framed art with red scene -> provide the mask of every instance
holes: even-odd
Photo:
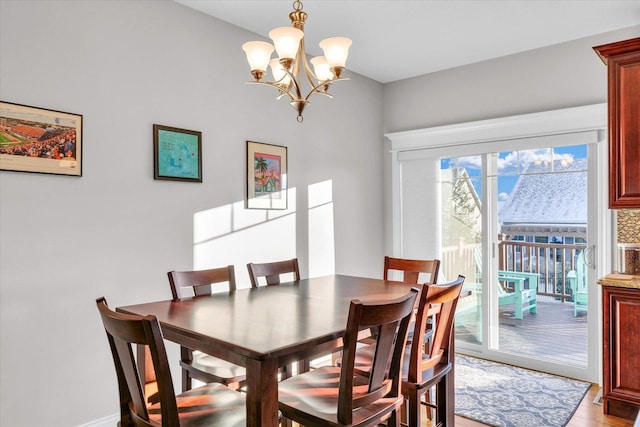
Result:
[[[83,119],[82,115],[0,101],[0,170],[76,176],[82,176],[82,127]]]

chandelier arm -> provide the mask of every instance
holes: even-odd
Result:
[[[280,96],[277,97],[277,99],[285,95],[290,96],[288,97],[292,100],[290,101],[295,101],[296,99],[291,93],[290,91],[285,89],[281,86],[277,84],[277,82],[252,81],[251,81],[247,81],[246,84],[256,84],[268,86],[272,87],[276,89],[280,92]]]
[[[333,98],[333,96],[327,92],[329,86],[325,83],[321,83],[311,89],[304,99],[306,103],[310,97],[315,94],[323,94],[329,97],[329,98]]]
[[[333,99],[333,95],[327,92],[331,84],[338,81],[351,80],[347,77],[345,78],[339,78],[328,81],[322,82],[317,85],[309,92],[305,98],[305,102],[314,94],[322,94],[327,96]]]
[[[306,55],[304,43],[304,37],[300,43],[299,51],[298,52],[298,56],[299,60],[303,63],[303,69],[308,83],[310,87],[315,88],[316,82],[320,80],[309,65]],[[298,62],[296,65],[299,66]],[[295,71],[299,71],[298,69]]]
[[[337,81],[350,80],[350,78],[339,78],[333,80],[322,82],[317,85],[313,87],[304,99],[305,103],[313,94],[322,94],[328,96],[330,99],[334,97],[329,93],[327,91],[332,83]]]
[[[290,70],[285,70],[286,74],[290,76],[290,80],[295,88],[295,92],[296,96],[295,97],[291,95],[290,96],[292,100],[292,101],[301,100],[302,98],[301,89],[300,85],[297,80],[296,77],[297,72],[294,70],[293,74]],[[297,60],[295,66],[297,69]]]

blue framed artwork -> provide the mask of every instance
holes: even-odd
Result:
[[[153,124],[154,142],[154,179],[161,180],[168,180],[202,182],[202,136],[201,132]]]

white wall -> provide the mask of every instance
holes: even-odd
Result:
[[[298,255],[305,275],[333,269],[340,273],[380,276],[383,254],[383,223],[382,85],[350,72],[352,80],[334,85],[335,99],[315,98],[307,109],[303,125],[296,122],[294,110],[270,88],[242,84],[251,78],[240,44],[257,36],[169,1],[4,1],[0,2],[0,98],[7,101],[84,115],[83,178],[0,171],[0,426],[74,426],[109,416],[118,411],[115,373],[105,337],[93,301],[104,294],[112,307],[171,297],[166,276],[167,270],[234,264],[244,283],[245,264],[259,257],[265,260],[284,254]],[[277,220],[261,211],[244,211],[246,139],[288,146],[293,206]],[[203,131],[203,184],[152,180],[152,123]],[[328,230],[323,240],[319,227]],[[176,361],[176,346],[169,349]]]
[[[459,123],[595,104],[606,102],[607,78],[606,67],[591,47],[640,36],[640,25],[634,27],[516,54],[387,84],[384,87],[385,132],[396,132]]]

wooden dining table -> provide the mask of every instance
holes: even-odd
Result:
[[[278,368],[289,365],[293,362],[336,349],[344,334],[350,302],[355,299],[366,301],[393,299],[409,292],[414,285],[377,279],[340,275],[305,279],[273,286],[266,286],[204,296],[131,305],[117,308],[118,312],[141,315],[154,315],[158,318],[165,339],[245,367],[247,380],[246,384],[247,426],[278,426]]]

